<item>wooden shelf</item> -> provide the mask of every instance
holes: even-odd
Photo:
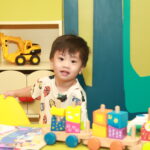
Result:
[[[26,64],[22,66],[19,66],[15,64],[12,64],[6,61],[3,57],[3,53],[1,50],[1,45],[0,48],[0,70],[51,70],[50,66],[49,57],[51,46],[53,42],[58,36],[62,35],[62,21],[19,21],[1,22],[0,20],[0,32],[4,33],[6,35],[16,37],[21,37],[22,40],[30,40],[34,43],[38,43],[41,47],[41,53],[40,57],[41,61],[39,65],[34,65]],[[12,53],[16,51],[17,45],[13,43],[9,43],[9,50],[8,48],[9,53]]]
[[[62,35],[62,21],[58,20],[59,21],[0,21],[0,29],[22,29],[20,28],[25,29],[30,28],[34,29],[33,28],[37,29],[42,28],[58,28],[59,30],[59,35]]]
[[[40,64],[38,65],[34,65],[26,64],[22,66],[19,66],[15,64],[12,64],[8,62],[4,61],[5,62],[0,62],[0,70],[52,70],[52,67],[50,66],[50,62],[40,62]]]
[[[20,37],[23,40],[30,40],[33,42],[31,43],[36,43],[40,45],[41,46],[40,63],[37,65],[32,65],[28,63],[24,64],[26,65],[19,66],[15,64],[12,64],[4,59],[3,52],[0,45],[0,68],[1,82],[0,91],[1,93],[8,90],[11,90],[23,88],[27,86],[33,85],[35,81],[39,78],[43,76],[46,76],[51,73],[52,68],[50,64],[49,58],[51,47],[53,42],[58,36],[62,35],[62,21],[19,21],[1,22],[0,20],[0,32],[4,33],[4,35],[16,37]],[[27,113],[30,120],[30,121],[34,122],[38,122],[39,115],[37,115],[39,112],[39,108],[38,108],[40,104],[36,102],[31,103],[21,103],[22,106]],[[15,53],[18,48],[16,44],[14,43],[8,43],[8,53]],[[12,85],[12,81],[14,82]]]

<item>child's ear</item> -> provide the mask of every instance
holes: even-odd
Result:
[[[82,74],[82,72],[84,68],[85,67],[82,67],[79,72],[79,74]]]

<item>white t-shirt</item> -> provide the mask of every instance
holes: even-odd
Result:
[[[61,108],[66,108],[67,106],[71,106],[73,101],[75,102],[75,105],[81,105],[81,121],[84,125],[84,127],[86,126],[86,122],[88,118],[87,116],[87,112],[86,103],[87,105],[86,95],[78,80],[77,80],[76,84],[71,87],[66,91],[63,93],[59,93],[59,92],[55,84],[55,77],[53,76],[50,76],[46,77],[38,79],[32,88],[32,98],[40,100],[40,119],[39,123],[42,124],[51,124],[51,117],[50,110],[52,106],[56,106],[56,100],[58,100],[58,98],[61,102]]]

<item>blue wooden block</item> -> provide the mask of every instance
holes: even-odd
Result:
[[[57,121],[57,120],[56,116],[52,116],[51,121],[51,131],[65,131],[65,127],[66,123],[65,117],[61,118],[60,121]]]
[[[108,114],[108,125],[112,126],[113,127],[121,129],[119,128],[125,128],[127,126],[128,120],[128,112],[124,111],[119,111],[121,112],[117,113],[114,111],[110,112]]]

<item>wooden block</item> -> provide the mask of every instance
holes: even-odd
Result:
[[[81,106],[75,106],[77,107],[69,106],[66,108],[66,121],[77,123],[80,123],[81,121]]]
[[[66,132],[69,133],[80,133],[80,123],[77,123],[66,121]]]
[[[113,126],[108,126],[108,137],[110,138],[119,139],[123,139],[127,134],[127,128],[120,128],[122,129],[111,127]]]
[[[58,108],[54,106],[52,106],[52,108],[50,110],[51,115],[61,116],[61,117],[65,116],[65,109],[63,108]]]
[[[93,123],[95,123],[101,125],[107,125],[107,121],[108,115],[107,116],[108,112],[111,112],[113,110],[111,109],[105,109],[105,105],[102,104],[100,107],[100,109],[93,111]]]
[[[143,125],[141,129],[141,139],[145,141],[150,141],[150,121],[149,121]]]
[[[51,115],[61,116],[61,117],[65,116],[65,109],[63,108],[58,108],[54,106],[52,106],[52,108],[50,110]]]
[[[103,137],[107,137],[107,126],[105,126],[93,123],[92,126],[92,135],[94,136]]]
[[[51,121],[51,131],[64,131],[65,129],[66,124],[65,119],[65,117],[61,118],[58,122],[57,119],[57,117],[56,116],[52,116]]]
[[[109,125],[116,128],[125,128],[127,126],[128,120],[128,112],[124,111],[120,111],[118,109],[117,111],[113,111],[108,113],[108,125]]]

